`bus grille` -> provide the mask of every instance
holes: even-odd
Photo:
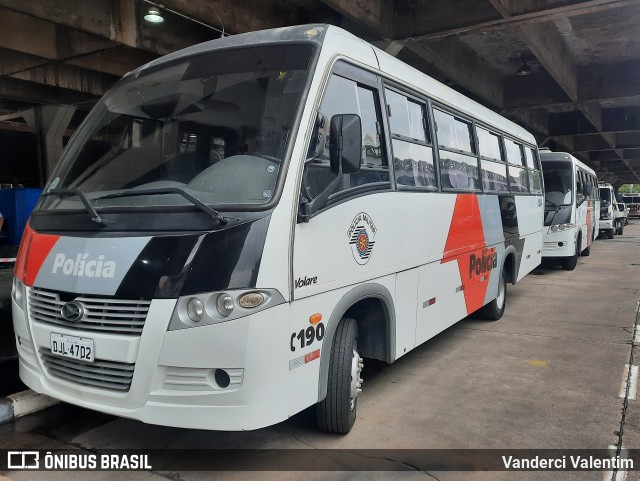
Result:
[[[59,293],[37,288],[30,288],[28,298],[29,314],[33,320],[52,325],[63,326],[73,330],[94,331],[134,336],[140,335],[144,326],[151,301],[137,300],[123,300],[103,298],[77,297],[73,300],[80,302],[85,307],[85,314],[79,321],[69,321],[63,318],[61,311],[66,301],[61,299]]]
[[[89,386],[123,392],[129,391],[134,371],[135,364],[131,364],[111,361],[98,360],[92,363],[88,363],[71,359],[64,358],[53,355],[49,349],[41,349],[40,354],[45,367],[50,375],[77,384],[81,384]]]

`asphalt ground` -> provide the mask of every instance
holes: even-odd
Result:
[[[620,443],[626,448],[640,448],[640,410],[631,385],[627,386],[627,366],[632,359],[640,291],[640,221],[632,219],[622,235],[611,240],[602,237],[593,244],[590,257],[581,257],[575,270],[567,273],[554,263],[546,263],[516,285],[508,287],[507,312],[501,320],[493,323],[471,318],[465,319],[389,366],[371,361],[365,362],[363,393],[358,402],[358,421],[348,436],[323,434],[316,429],[312,407],[276,426],[250,432],[228,433],[162,427],[110,416],[64,404],[0,425],[0,449],[70,448],[96,453],[113,448],[164,450],[169,458],[173,449],[238,448],[277,449],[439,449],[443,448],[546,449],[604,449]],[[612,478],[602,471],[560,472],[489,472],[359,471],[331,472],[309,471],[200,472],[156,469],[142,472],[72,472],[12,471],[4,474],[5,478],[18,481],[43,480],[216,480],[270,479],[277,480],[416,479],[459,480],[600,480]],[[640,480],[639,471],[629,471],[626,480]]]

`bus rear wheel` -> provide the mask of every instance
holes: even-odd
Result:
[[[479,312],[481,317],[492,321],[496,321],[502,318],[506,307],[506,302],[507,286],[504,268],[500,275],[498,288],[498,292],[496,298],[481,308]]]
[[[361,391],[362,380],[360,374],[363,367],[363,361],[357,350],[358,328],[356,320],[348,318],[343,318],[337,328],[333,340],[329,367],[326,399],[317,404],[316,414],[319,428],[324,431],[342,434],[347,434],[353,426],[356,420],[357,398]]]

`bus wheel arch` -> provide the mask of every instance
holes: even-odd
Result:
[[[575,252],[573,256],[561,258],[561,265],[564,270],[570,271],[574,270],[577,265],[577,260],[580,255],[581,247],[581,237],[582,236],[578,235],[575,242]]]
[[[505,251],[504,258],[502,265],[502,270],[504,273],[506,282],[515,285],[517,280],[517,274],[516,251],[513,246],[509,246]]]
[[[326,331],[321,350],[318,392],[318,402],[322,401],[326,398],[329,375],[330,361],[334,344],[334,338],[339,324],[348,319],[354,319],[357,325],[358,337],[358,352],[364,357],[377,359],[390,363],[395,359],[395,319],[393,301],[391,294],[387,288],[379,284],[370,283],[358,286],[345,294],[335,307],[326,325]]]

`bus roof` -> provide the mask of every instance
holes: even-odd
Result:
[[[536,145],[535,137],[522,127],[412,67],[341,28],[325,24],[311,24],[256,31],[224,37],[188,47],[156,59],[138,68],[126,75],[135,75],[147,70],[175,60],[216,50],[277,42],[311,42],[333,50],[335,55],[340,55],[365,64],[357,57],[363,43],[372,49],[378,61],[379,73],[399,83],[407,86],[443,104],[454,108],[463,113],[478,119],[488,125],[531,144]],[[334,36],[340,39],[336,42],[326,40],[334,40]],[[328,58],[334,58],[333,54]]]
[[[559,162],[565,161],[568,162],[572,162],[572,163],[595,176],[597,175],[594,170],[569,153],[563,152],[554,152],[542,150],[540,152],[540,158],[542,162],[552,161]]]

